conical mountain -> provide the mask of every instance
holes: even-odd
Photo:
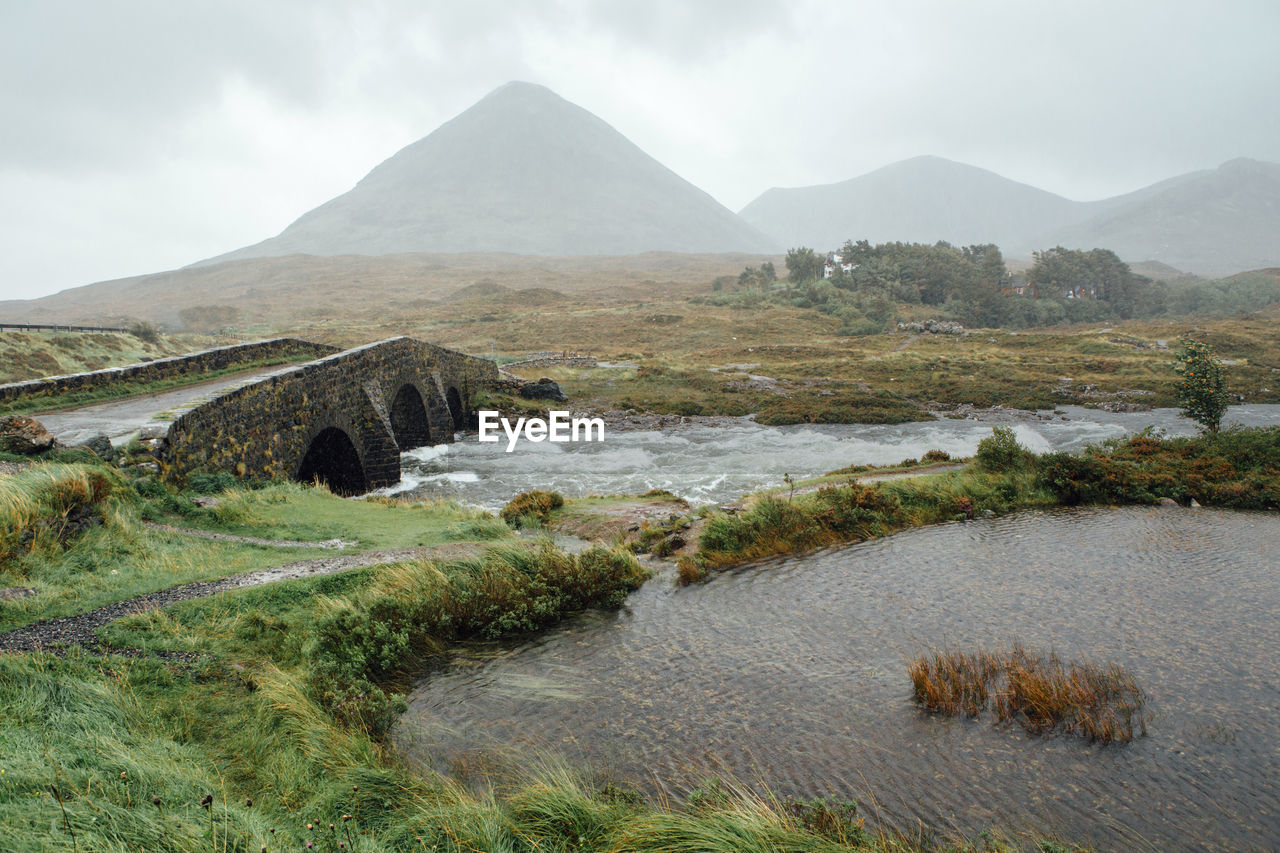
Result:
[[[945,240],[957,245],[996,242],[1007,248],[1038,232],[1049,231],[1080,218],[1076,202],[973,166],[933,156],[920,156],[885,166],[873,172],[838,183],[806,187],[770,189],[745,207],[740,214],[748,223],[783,240],[788,246],[809,245],[822,251],[837,248],[847,240],[926,242]]]
[[[348,192],[301,216],[278,236],[210,261],[301,253],[320,255],[498,251],[536,255],[612,255],[654,251],[700,253],[773,250],[774,243],[712,198],[659,163],[602,120],[539,85],[514,81],[498,88],[469,109],[379,165]]]

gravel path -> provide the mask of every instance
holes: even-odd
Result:
[[[439,546],[375,551],[301,561],[273,568],[244,573],[217,580],[193,582],[114,603],[82,614],[37,622],[0,635],[0,652],[27,652],[48,649],[59,644],[80,646],[92,652],[131,655],[139,652],[103,647],[96,636],[98,630],[114,620],[136,613],[145,612],[187,600],[276,581],[323,575],[383,563],[420,558],[455,559],[479,554],[483,547],[474,543],[454,543]]]

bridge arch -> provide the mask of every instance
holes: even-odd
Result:
[[[390,412],[392,431],[398,447],[402,451],[432,444],[432,437],[427,409],[422,394],[413,383],[405,383],[396,392],[392,401]]]
[[[451,418],[454,431],[462,430],[466,425],[466,417],[467,413],[463,404],[461,396],[457,388],[453,386],[448,386],[446,393],[446,400]]]
[[[295,475],[295,479],[307,483],[319,480],[335,493],[346,496],[360,494],[369,490],[369,485],[360,456],[350,436],[343,430],[337,427],[327,427],[316,434],[311,440]]]

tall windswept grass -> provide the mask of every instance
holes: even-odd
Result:
[[[531,546],[525,543],[498,543],[477,557],[445,563],[411,561],[383,570],[380,580],[351,597],[326,601],[307,648],[312,683],[319,701],[343,723],[356,726],[377,738],[386,732],[403,700],[386,689],[395,678],[439,652],[449,641],[477,636],[493,638],[536,630],[554,623],[567,614],[590,607],[619,607],[629,592],[639,587],[650,575],[628,550],[596,547],[575,555],[567,553],[544,541]]]
[[[916,701],[925,711],[976,717],[985,709],[992,710],[998,723],[1017,723],[1032,734],[1054,731],[1077,734],[1102,743],[1126,743],[1146,732],[1145,695],[1132,675],[1115,663],[1100,665],[1084,662],[1064,662],[1054,653],[1034,653],[1017,643],[1010,650],[967,652],[955,649],[943,649],[919,656],[908,664]]]
[[[120,491],[120,476],[104,468],[54,463],[38,465],[0,479],[0,563],[41,548],[62,546],[72,534],[102,516],[102,506],[108,497]]]

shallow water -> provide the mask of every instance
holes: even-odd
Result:
[[[1012,425],[1022,445],[1036,451],[1073,449],[1155,425],[1172,434],[1194,434],[1194,425],[1169,408],[1130,414],[1117,414],[1066,406],[1062,415],[1043,413],[1043,419],[989,416],[981,420],[944,419],[930,422],[889,425],[819,425],[767,427],[745,420],[714,426],[694,422],[661,431],[607,431],[605,442],[572,444],[520,443],[513,453],[504,452],[505,442],[479,444],[474,434],[460,436],[458,443],[414,450],[402,456],[403,481],[383,493],[407,493],[422,497],[451,496],[496,510],[518,492],[534,488],[553,489],[571,497],[592,494],[636,494],[664,487],[696,503],[725,503],[759,488],[782,485],[784,473],[800,480],[852,464],[893,464],[936,448],[957,456],[970,456],[995,423]],[[1233,406],[1226,420],[1251,425],[1280,424],[1280,405]]]
[[[971,837],[985,828],[1055,833],[1103,848],[1254,849],[1280,845],[1280,671],[1280,518],[1270,514],[1199,510],[1128,508],[1036,512],[909,531],[887,539],[729,572],[702,586],[678,589],[668,575],[651,581],[618,613],[590,614],[517,647],[469,645],[418,686],[393,738],[405,755],[441,769],[470,762],[479,751],[513,746],[549,749],[656,789],[679,792],[713,774],[764,783],[781,794],[856,797],[871,819],[908,831],[921,826]],[[928,716],[913,707],[905,664],[908,657],[935,644],[989,645],[1016,640],[1070,657],[1117,661],[1130,669],[1151,698],[1149,734],[1127,745],[1095,746],[1075,737],[1036,737],[989,722]]]

